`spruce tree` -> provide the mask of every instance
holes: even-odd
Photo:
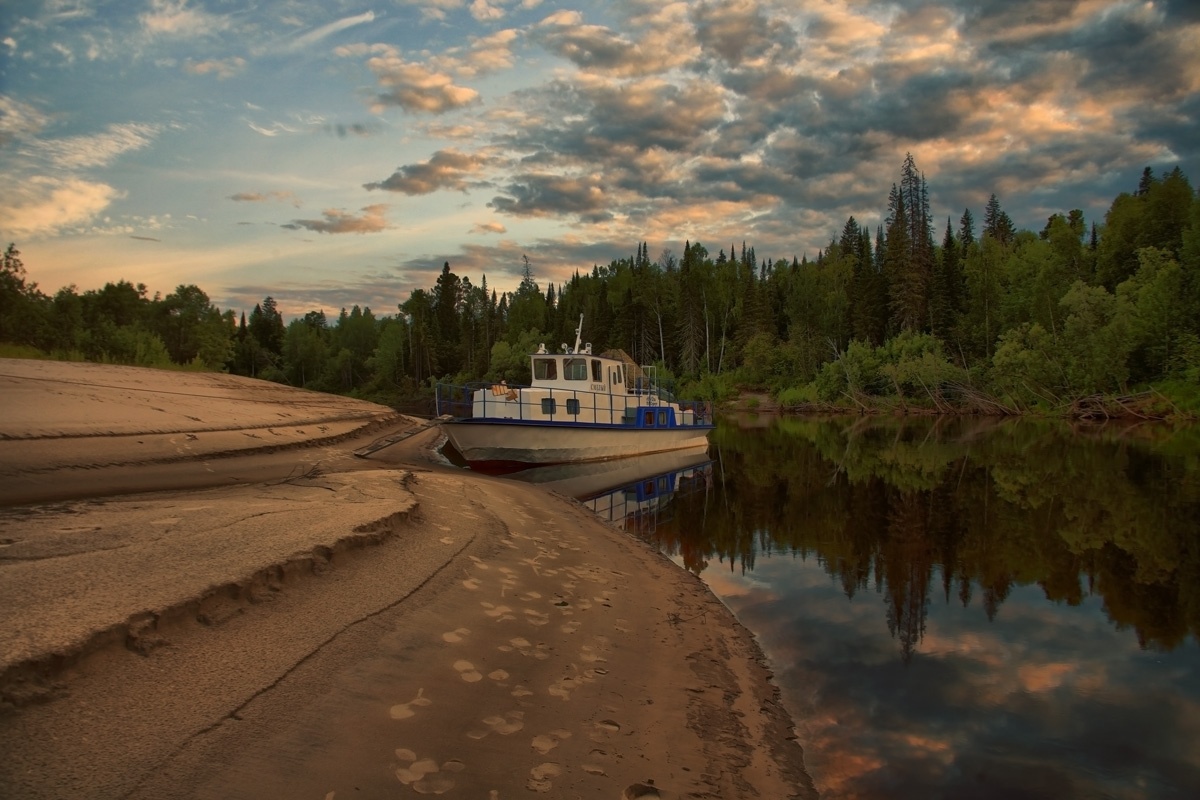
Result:
[[[964,292],[962,267],[960,262],[958,243],[954,235],[950,218],[948,216],[945,233],[935,273],[931,297],[931,325],[932,333],[944,341],[948,341],[961,309]]]
[[[899,330],[920,330],[925,320],[926,286],[915,262],[910,236],[911,230],[904,192],[893,185],[884,259],[884,271],[887,276],[890,290],[890,307],[892,324]]]
[[[960,245],[964,252],[972,245],[976,242],[974,230],[974,222],[973,215],[969,207],[964,210],[960,222],[958,240]]]

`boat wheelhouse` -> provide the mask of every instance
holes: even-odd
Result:
[[[705,402],[679,402],[658,385],[655,367],[640,367],[620,351],[592,354],[590,344],[580,346],[581,319],[574,347],[564,345],[560,353],[550,353],[543,344],[531,357],[532,383],[528,386],[492,383],[437,387],[437,414],[450,416],[442,425],[451,443],[472,468],[498,470],[528,466],[602,460],[663,452],[706,444],[712,425],[711,407]]]

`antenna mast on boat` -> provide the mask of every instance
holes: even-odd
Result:
[[[577,354],[580,353],[581,340],[581,336],[584,314],[581,312],[579,323],[576,330],[576,337],[573,351],[572,352]]]

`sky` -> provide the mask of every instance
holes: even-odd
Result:
[[[17,244],[30,279],[48,294],[70,284],[81,292],[123,279],[164,294],[195,283],[222,309],[247,310],[271,295],[285,316],[363,306],[388,315],[416,289],[432,287],[445,262],[457,275],[502,291],[515,289],[527,259],[542,290],[647,246],[652,260],[698,240],[714,255],[746,243],[762,261],[816,256],[851,215],[874,231],[908,152],[928,181],[936,238],[969,207],[978,223],[991,193],[1019,226],[1039,231],[1050,214],[1077,208],[1098,223],[1117,193],[1135,189],[1144,166],[1160,173],[1179,165],[1195,186],[1200,180],[1200,3],[1195,0],[714,0],[710,2],[497,0],[2,0],[0,15],[0,239]]]

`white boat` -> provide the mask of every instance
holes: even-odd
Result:
[[[713,426],[710,404],[702,401],[680,402],[659,388],[654,367],[639,367],[619,353],[592,354],[590,344],[581,346],[582,316],[573,348],[564,344],[560,353],[550,353],[543,344],[531,357],[532,385],[521,386],[498,383],[457,386],[441,384],[437,387],[437,412],[449,441],[471,468],[495,471],[543,465],[605,460],[703,446]]]

